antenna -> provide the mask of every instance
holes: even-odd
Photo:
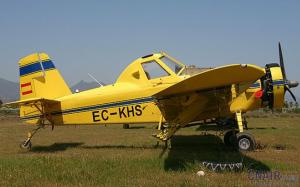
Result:
[[[37,52],[38,61],[40,64],[40,65],[43,75],[36,77],[34,78],[40,78],[41,77],[45,78],[45,76],[46,76],[44,67],[42,63],[42,58],[41,60],[40,54],[41,53]]]
[[[103,87],[105,85],[102,84],[94,77],[89,73],[87,74],[96,82],[101,86],[99,87]]]

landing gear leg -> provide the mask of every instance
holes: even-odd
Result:
[[[39,125],[38,127],[30,132],[28,132],[27,139],[20,144],[20,148],[23,149],[30,150],[32,146],[31,140],[32,138],[39,129],[43,127]]]
[[[241,111],[237,111],[239,112],[236,112],[236,119],[238,126],[239,132],[243,132],[244,128],[242,115]]]
[[[247,127],[247,124],[245,118],[243,120],[241,112],[237,112],[236,115],[237,124],[238,124],[239,133],[236,134],[236,138],[237,146],[240,151],[253,151],[256,147],[256,142],[254,136],[249,133],[244,132],[244,127],[248,128]]]

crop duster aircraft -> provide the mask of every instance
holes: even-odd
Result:
[[[280,63],[266,64],[264,68],[249,64],[232,64],[205,70],[194,75],[186,74],[186,66],[164,52],[149,55],[136,59],[124,70],[114,84],[109,85],[73,94],[52,61],[46,53],[37,53],[24,57],[19,61],[20,79],[20,100],[7,105],[20,105],[20,117],[29,124],[37,125],[36,129],[28,133],[27,139],[21,143],[21,148],[31,149],[31,140],[34,134],[41,128],[47,125],[53,126],[68,125],[93,125],[116,124],[136,124],[157,123],[158,131],[154,136],[160,140],[165,141],[169,140],[179,128],[204,124],[200,122],[213,122],[210,127],[222,127],[227,130],[224,136],[225,145],[236,145],[241,150],[251,150],[255,148],[255,140],[252,135],[244,131],[246,127],[246,121],[242,114],[246,112],[264,107],[275,108],[282,108],[284,103],[284,95],[287,90],[295,100],[295,97],[289,89],[298,86],[298,82],[287,80],[280,43],[279,50]]]

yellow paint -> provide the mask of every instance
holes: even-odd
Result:
[[[262,87],[252,88],[249,86],[256,81],[260,84],[259,78],[265,74],[264,69],[257,66],[248,64],[246,65],[234,64],[211,69],[192,76],[182,74],[185,66],[165,53],[161,52],[147,57],[135,59],[121,74],[114,84],[90,90],[72,94],[56,68],[39,71],[20,77],[20,84],[31,83],[31,88],[25,89],[32,89],[33,93],[21,97],[18,103],[22,106],[20,115],[27,123],[38,124],[42,113],[55,125],[84,125],[138,123],[162,123],[166,122],[174,124],[178,123],[182,126],[194,120],[211,118],[232,115],[239,111],[244,112],[255,109],[260,107],[261,101],[255,98],[253,94]],[[144,70],[143,65],[153,61],[163,68],[167,75],[149,80]],[[39,54],[32,54],[20,60],[19,64],[21,68],[39,62],[50,60],[47,54],[43,53]],[[168,57],[179,67],[178,72],[174,72],[173,69],[164,63],[163,57]],[[232,91],[232,85],[235,85],[234,94]],[[174,127],[172,132],[178,130]]]
[[[238,126],[239,132],[243,132],[243,122],[242,115],[241,111],[237,111],[239,112],[236,112],[236,120],[238,124]]]
[[[283,84],[279,84],[277,85],[273,85],[273,90],[274,98],[273,107],[276,108],[282,108],[284,104],[284,93],[285,95],[284,86]],[[273,82],[277,80],[282,80],[283,78],[282,74],[281,69],[280,67],[272,67],[274,68],[270,68],[270,69],[272,76]]]
[[[252,87],[249,88],[245,91],[239,94],[230,104],[230,111],[233,113],[240,111],[245,112],[257,109],[261,107],[262,106],[262,102],[261,99],[255,98],[255,92],[261,90],[261,82],[262,81],[258,80],[253,84],[260,85],[254,88]]]

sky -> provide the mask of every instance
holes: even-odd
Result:
[[[278,62],[278,40],[282,44],[287,75],[288,79],[300,80],[300,23],[300,1],[263,0],[243,1],[218,1],[214,0],[206,1],[147,0],[107,1],[91,0],[87,1],[71,0],[28,0],[24,1],[10,0],[1,0],[0,5],[0,77],[17,82],[19,78],[18,59],[35,52],[47,52],[67,82],[70,86],[82,80],[93,81],[88,75],[89,72],[100,81],[108,83],[113,83],[128,64],[142,56],[163,50],[187,65],[196,65],[200,67],[212,67],[235,63],[248,63],[263,66],[268,63]],[[300,87],[293,91],[300,97]]]

